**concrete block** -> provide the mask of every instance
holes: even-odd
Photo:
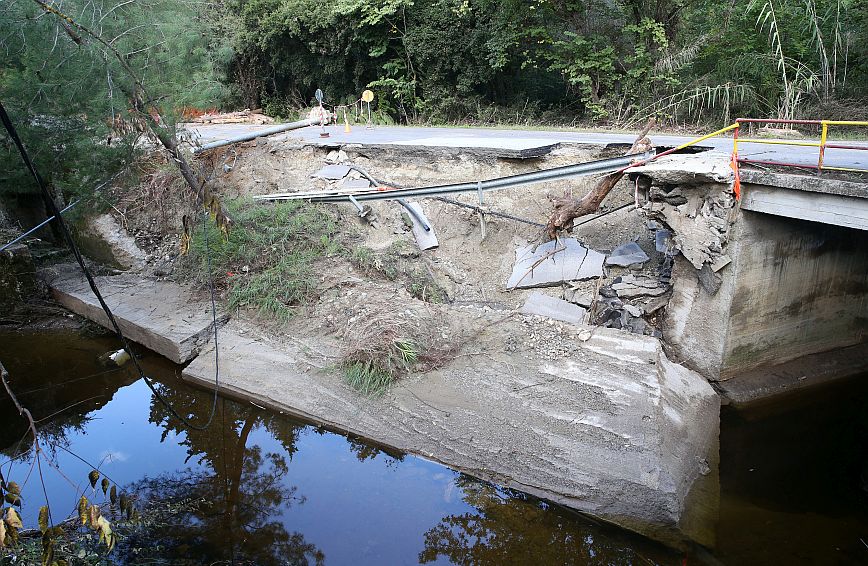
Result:
[[[132,274],[95,277],[98,288],[126,337],[160,354],[177,363],[185,363],[194,358],[212,334],[212,317],[210,303],[196,299],[191,291],[174,283],[155,280]],[[72,264],[56,266],[39,274],[47,282],[54,298],[66,308],[107,328],[112,329],[108,319],[77,266]],[[218,315],[218,325],[228,321],[228,315]]]
[[[337,180],[345,178],[350,171],[350,167],[345,165],[334,164],[332,165],[327,165],[311,176],[329,180]]]
[[[516,249],[516,262],[506,288],[530,288],[557,285],[565,281],[590,279],[602,276],[605,256],[597,251],[584,247],[576,239],[569,238],[558,241],[551,241],[538,246],[530,245]]]

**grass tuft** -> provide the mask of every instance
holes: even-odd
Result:
[[[228,306],[232,309],[251,309],[264,316],[284,322],[293,315],[297,306],[306,303],[316,294],[317,284],[313,268],[317,260],[338,254],[343,250],[334,238],[337,229],[332,216],[322,207],[296,201],[286,201],[273,204],[256,203],[246,198],[226,203],[227,207],[235,222],[228,238],[224,238],[214,223],[208,220],[203,228],[201,220],[195,228],[191,239],[190,254],[196,268],[195,278],[201,283],[207,282],[208,259],[206,253],[206,234],[211,258],[211,268],[216,286],[227,291]]]

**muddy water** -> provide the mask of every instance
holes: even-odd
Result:
[[[525,494],[482,482],[420,458],[388,451],[368,442],[339,435],[245,404],[219,399],[213,424],[204,432],[188,430],[163,407],[128,368],[108,370],[96,361],[99,355],[116,346],[114,340],[56,332],[38,335],[0,333],[0,358],[12,376],[12,387],[37,418],[52,463],[42,471],[54,514],[61,517],[73,511],[90,468],[69,452],[100,468],[113,481],[142,496],[165,500],[164,509],[186,500],[184,510],[149,531],[146,544],[170,564],[415,564],[419,563],[498,564],[681,564],[682,555],[646,539],[590,520]],[[28,474],[29,460],[11,458],[29,443],[19,441],[27,432],[7,398],[0,400],[2,471],[5,477],[24,483],[22,516],[32,526],[44,498],[37,474]],[[188,387],[177,379],[178,367],[149,352],[141,352],[143,364],[165,397],[199,423],[210,413],[211,394]],[[110,556],[114,563],[136,564],[142,559],[130,550],[141,541],[129,540]]]

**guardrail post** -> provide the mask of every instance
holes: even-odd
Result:
[[[819,149],[818,171],[822,171],[826,141],[827,139],[828,124],[826,120],[822,120],[822,124],[821,137]]]

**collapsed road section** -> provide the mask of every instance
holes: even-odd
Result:
[[[289,210],[267,202],[250,206],[277,211],[317,211],[334,224],[338,250],[315,268],[316,293],[289,322],[267,323],[241,308],[220,335],[220,390],[271,408],[442,462],[471,474],[538,495],[675,545],[690,540],[711,546],[717,512],[717,449],[720,397],[709,382],[726,392],[725,382],[741,380],[744,369],[764,367],[783,342],[754,340],[750,353],[734,347],[757,330],[767,336],[792,336],[785,329],[822,320],[817,305],[837,308],[838,341],[819,343],[806,333],[788,343],[787,358],[861,343],[855,328],[862,316],[864,294],[865,254],[842,245],[847,233],[830,238],[826,229],[812,228],[830,247],[805,248],[799,260],[818,266],[819,279],[804,283],[815,298],[787,308],[789,319],[772,307],[779,302],[765,285],[764,302],[743,279],[748,272],[767,279],[787,263],[778,241],[791,232],[762,232],[776,222],[739,209],[728,154],[674,155],[634,169],[609,193],[599,213],[579,220],[571,236],[547,242],[542,234],[553,200],[589,191],[588,178],[560,179],[483,193],[479,179],[543,177],[540,171],[620,158],[624,147],[553,146],[533,157],[498,156],[490,146],[483,151],[354,145],[331,149],[307,145],[284,133],[202,155],[220,174],[216,183],[223,194],[297,201]],[[349,360],[365,359],[383,342],[403,353],[407,371],[380,395],[360,394],[346,374]],[[213,388],[214,356],[198,355],[183,372],[185,379]],[[400,187],[447,189],[457,185],[468,190],[451,196],[414,194]],[[160,259],[158,279],[184,279],[171,260]],[[750,304],[776,324],[751,325]],[[108,277],[102,284],[120,283],[112,297],[124,301],[124,280]],[[230,276],[245,281],[255,268],[243,264]],[[767,250],[769,261],[754,262],[758,250]],[[847,282],[832,289],[824,277]],[[804,274],[787,273],[786,279],[804,281]],[[306,200],[335,201],[305,205]]]

